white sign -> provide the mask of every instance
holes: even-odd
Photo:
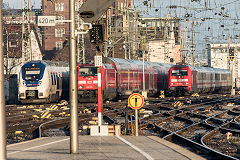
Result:
[[[95,67],[101,67],[102,65],[102,56],[94,56],[94,59]]]
[[[91,23],[97,21],[106,11],[109,7],[113,4],[114,0],[87,0],[81,7],[79,11],[80,15],[84,22]]]
[[[56,16],[38,16],[38,26],[55,26],[56,24]]]

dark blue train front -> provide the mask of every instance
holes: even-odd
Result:
[[[69,68],[67,65],[63,65],[59,66],[59,63],[50,62],[46,61],[32,61],[25,63],[21,68],[21,72],[19,76],[19,100],[23,103],[27,103],[46,102],[48,103],[59,100],[61,98],[63,90],[62,89],[64,79],[68,79]]]

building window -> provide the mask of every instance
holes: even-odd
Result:
[[[55,31],[55,37],[62,37],[65,33],[65,29],[63,28],[56,28]]]
[[[62,41],[57,41],[56,44],[56,50],[61,50],[63,48],[63,44]]]
[[[56,18],[56,20],[65,20],[65,17],[60,15],[57,15]],[[59,22],[56,24],[66,24],[63,22]]]
[[[10,40],[9,45],[9,47],[14,48],[16,48],[18,46],[18,42],[11,42]]]
[[[64,3],[55,3],[55,11],[64,11]]]

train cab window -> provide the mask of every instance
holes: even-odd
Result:
[[[36,81],[34,80],[39,80],[40,78],[41,71],[41,67],[30,67],[32,68],[28,67],[30,68],[24,68],[24,76],[25,80]]]
[[[59,77],[56,73],[56,79],[57,89],[59,89]]]
[[[93,67],[83,68],[80,67],[79,70],[79,76],[93,76],[97,75],[97,67]]]
[[[188,74],[188,70],[172,70],[172,76],[187,76]]]
[[[57,74],[53,73],[53,78],[54,84],[52,85],[56,85],[56,75]]]
[[[53,77],[53,73],[51,73],[51,77],[52,85],[54,85]]]

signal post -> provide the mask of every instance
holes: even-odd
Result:
[[[104,42],[103,37],[103,25],[95,24],[96,25],[92,25],[92,29],[90,31],[89,29],[90,35],[90,42],[96,44],[97,54],[98,55],[94,57],[95,61],[95,66],[98,67],[98,133],[96,133],[96,134],[101,136],[102,116],[102,87],[101,83],[102,61],[102,54],[100,48],[101,44]],[[80,16],[84,22],[89,23],[93,23],[97,21],[107,10],[109,6],[111,6],[114,2],[114,0],[100,0],[102,1],[96,0],[87,0],[81,7],[79,11]],[[92,126],[91,129],[92,131]]]
[[[234,81],[233,77],[234,79],[233,74],[233,69],[234,57],[235,59],[234,54],[234,48],[229,48],[229,55],[230,65],[231,79],[232,77],[231,86],[232,86],[231,91],[231,95],[235,95],[234,82]]]
[[[96,46],[97,52],[97,56],[95,56],[95,66],[98,67],[98,126],[101,126],[102,124],[102,101],[103,103],[102,96],[102,78],[101,80],[102,74],[102,54],[100,48],[100,46],[98,45]]]
[[[128,105],[133,109],[135,109],[135,136],[138,136],[138,109],[139,109],[143,106],[144,102],[144,99],[142,95],[137,93],[133,93],[135,94],[130,95],[128,99]]]
[[[90,42],[96,45],[97,54],[94,58],[95,67],[98,67],[98,126],[101,126],[102,124],[102,101],[103,103],[102,96],[102,78],[101,80],[102,74],[102,57],[101,46],[104,41],[103,26],[104,25],[98,24],[94,24],[96,25],[92,25],[92,29],[90,31]]]

